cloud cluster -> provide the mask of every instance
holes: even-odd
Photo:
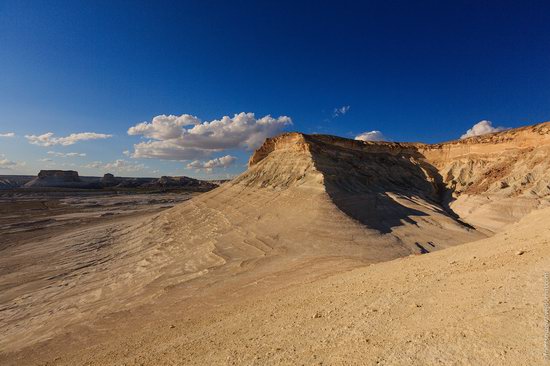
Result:
[[[17,163],[13,161],[11,161],[7,159],[2,155],[0,157],[0,169],[3,169],[10,170],[17,166]]]
[[[154,158],[170,160],[186,160],[201,159],[209,156],[213,153],[225,150],[238,148],[253,149],[259,146],[267,137],[271,137],[287,126],[292,125],[291,117],[283,116],[274,118],[269,115],[257,119],[253,113],[236,113],[233,117],[225,116],[218,120],[201,122],[198,118],[185,114],[179,117],[162,115],[155,117],[150,123],[142,122],[128,129],[128,135],[141,135],[149,140],[134,145],[133,158]]]
[[[218,168],[225,168],[230,166],[235,163],[237,159],[236,157],[229,155],[224,156],[207,161],[200,161],[196,160],[191,162],[192,163],[187,164],[187,168],[190,169],[204,170],[211,173],[213,169]]]
[[[197,125],[202,122],[197,117],[186,114],[180,116],[170,115],[161,115],[154,117],[150,123],[142,122],[132,127],[128,131],[128,135],[142,135],[145,137],[160,140],[176,139],[182,136],[183,132],[183,127]]]
[[[74,133],[64,137],[54,137],[54,133],[50,132],[40,135],[25,135],[29,143],[41,146],[49,146],[60,145],[65,146],[72,145],[80,141],[93,140],[100,139],[104,139],[112,137],[112,135],[99,133],[91,132]]]
[[[361,133],[355,137],[355,140],[368,141],[387,141],[386,137],[381,132],[377,130],[373,130],[373,131]]]
[[[344,115],[350,110],[350,106],[348,105],[343,106],[338,108],[335,108],[333,112],[333,117],[338,117]]]
[[[482,120],[474,125],[463,134],[459,139],[464,139],[469,137],[485,135],[486,134],[498,132],[509,129],[505,127],[493,127],[491,121],[486,120]]]
[[[14,137],[15,135],[15,133],[13,132],[8,132],[6,133],[0,133],[0,137]]]
[[[0,170],[10,170],[14,169],[18,167],[22,167],[26,165],[24,162],[15,162],[10,160],[6,158],[4,154],[0,154]]]
[[[55,156],[64,158],[75,157],[85,157],[86,155],[86,153],[78,153],[74,152],[66,153],[52,151],[48,151],[47,154]]]
[[[142,171],[149,168],[143,164],[142,164],[121,159],[114,160],[116,161],[106,163],[99,161],[95,161],[83,166],[83,167],[93,169],[97,169],[106,172],[125,172],[129,173]]]

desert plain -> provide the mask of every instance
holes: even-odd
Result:
[[[550,269],[550,122],[437,144],[356,141],[333,136],[287,133],[268,139],[251,155],[247,171],[209,191],[116,193],[109,191],[9,191],[0,195],[0,364],[11,365],[429,365],[536,365],[545,363],[545,273]]]

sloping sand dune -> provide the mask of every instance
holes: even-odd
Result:
[[[289,133],[266,141],[251,157],[247,172],[216,189],[158,214],[92,227],[77,228],[58,236],[7,248],[0,259],[1,361],[8,364],[32,364],[47,360],[56,364],[178,364],[342,363],[346,361],[425,364],[458,360],[458,364],[483,363],[493,357],[501,361],[536,360],[535,342],[512,340],[505,334],[514,323],[526,338],[540,331],[536,286],[541,285],[549,228],[543,218],[549,211],[538,211],[506,234],[483,238],[547,203],[549,174],[545,161],[536,162],[548,146],[548,123],[518,131],[512,130],[486,137],[436,145],[361,142],[329,136]],[[497,177],[488,173],[502,165],[513,166]],[[495,304],[489,297],[512,297]],[[517,325],[520,320],[529,321],[530,329]],[[524,360],[518,356],[530,349],[531,353]],[[533,177],[526,186],[521,175]],[[517,270],[522,273],[513,279],[510,273]],[[519,249],[528,251],[523,255],[514,254]],[[544,229],[536,234],[533,224]],[[488,200],[483,206],[474,200]]]

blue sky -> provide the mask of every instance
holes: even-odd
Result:
[[[473,1],[380,1],[359,3],[355,1],[228,2],[224,1],[163,2],[115,1],[0,1],[0,135],[14,133],[0,138],[0,174],[35,173],[41,168],[75,169],[84,175],[99,175],[108,171],[127,176],[184,175],[213,178],[231,176],[244,170],[247,158],[260,139],[286,130],[333,134],[353,138],[369,131],[380,131],[387,140],[434,142],[458,138],[476,123],[488,119],[495,126],[513,127],[550,120],[550,7],[543,2]],[[157,119],[157,124],[150,124],[155,116],[177,116]],[[50,132],[54,134],[39,139],[25,136],[40,136]],[[128,130],[146,121],[130,135]],[[230,118],[205,125],[226,116]],[[87,132],[94,134],[67,136]]]

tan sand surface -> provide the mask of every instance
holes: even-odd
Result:
[[[484,137],[437,145],[362,142],[327,136],[292,133],[268,140],[251,158],[249,169],[231,182],[169,209],[83,225],[7,246],[0,258],[0,363],[5,364],[353,364],[533,364],[542,361],[543,330],[542,311],[542,274],[548,265],[549,225],[547,204],[550,174],[534,143],[544,154],[550,140],[548,123]],[[510,168],[500,171],[504,161]]]

